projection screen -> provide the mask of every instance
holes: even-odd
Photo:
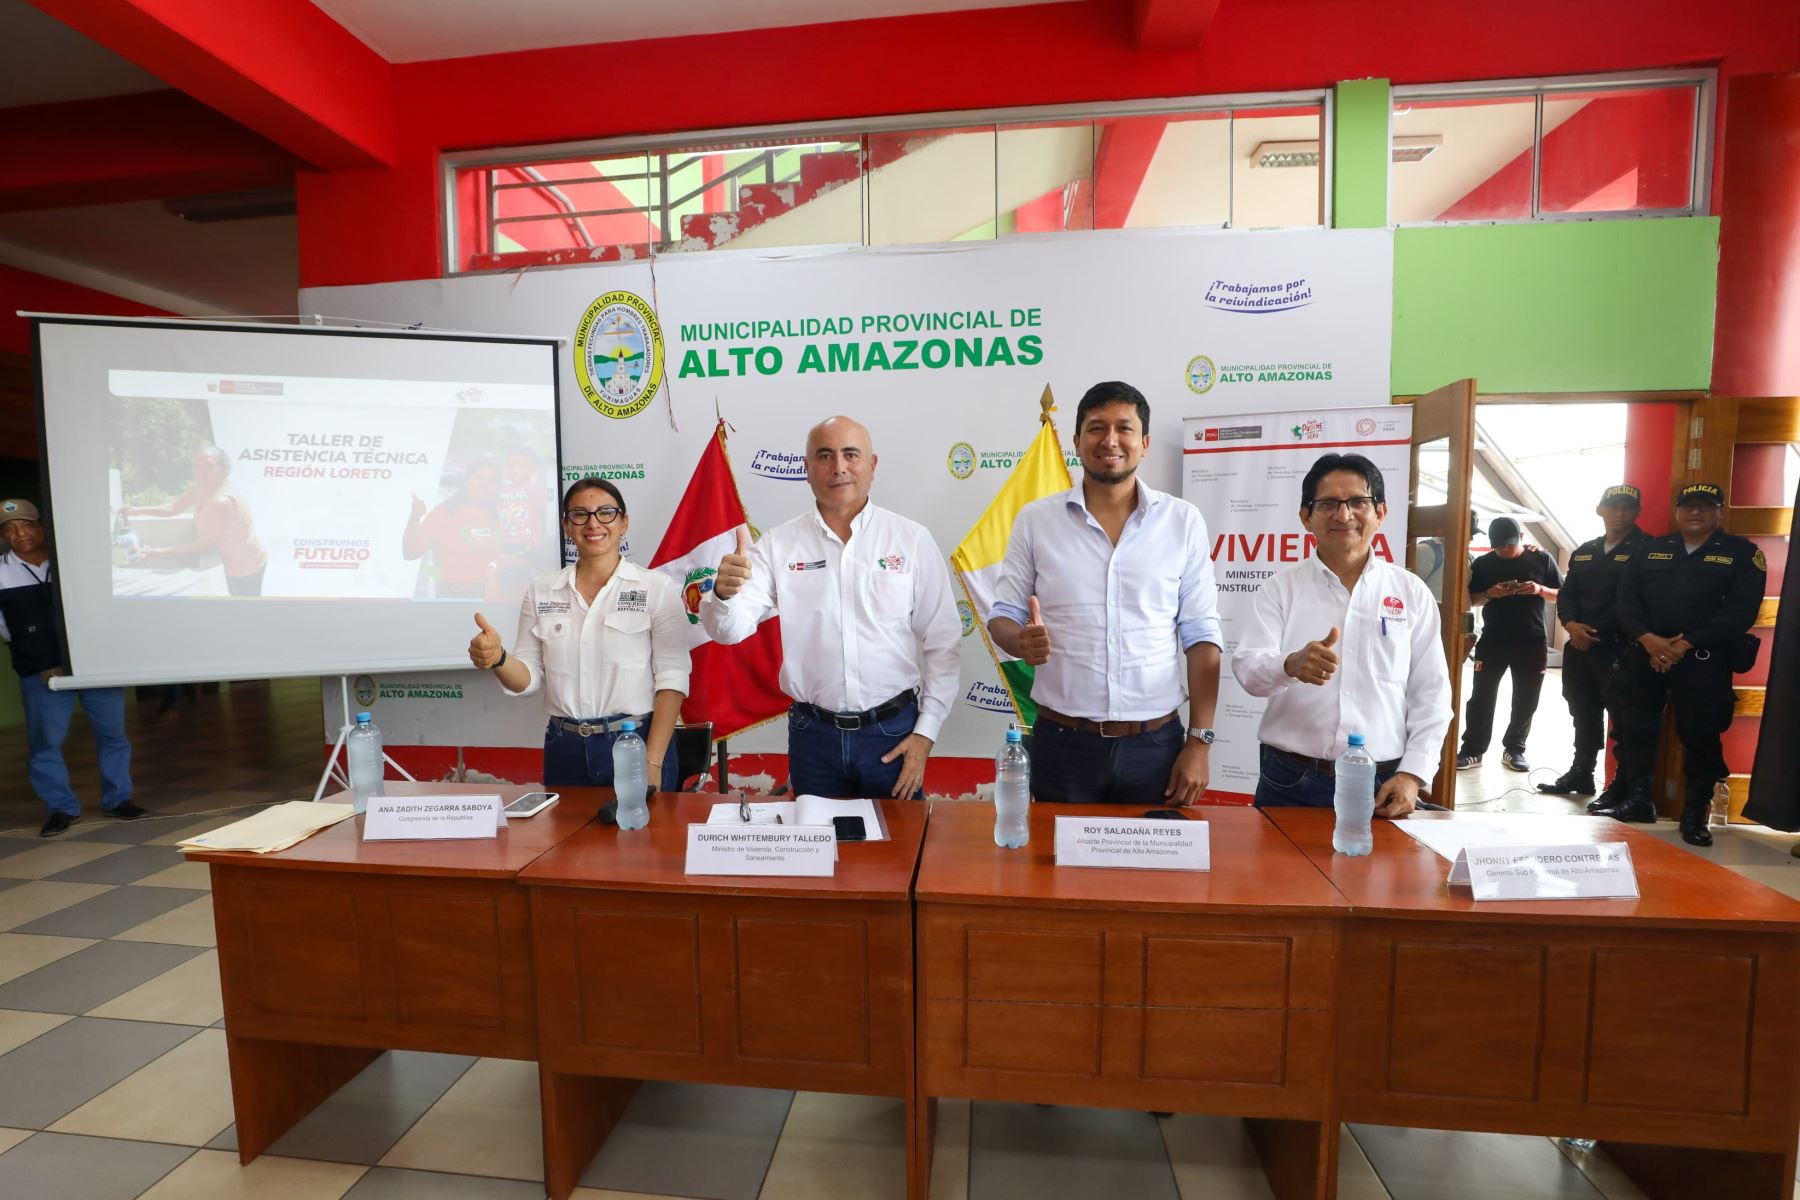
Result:
[[[441,669],[464,665],[476,611],[510,629],[530,576],[560,565],[556,339],[34,316],[46,507],[70,673],[62,687]]]

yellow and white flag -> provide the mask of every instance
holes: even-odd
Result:
[[[1073,482],[1050,413],[1054,406],[1048,386],[1043,393],[1040,431],[997,495],[951,556],[951,564],[975,614],[976,621],[1023,725],[1035,723],[1036,709],[1031,699],[1033,668],[996,648],[986,630],[1014,521],[1025,504],[1069,489]]]

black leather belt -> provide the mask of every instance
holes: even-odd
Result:
[[[614,714],[606,717],[580,720],[557,717],[551,718],[551,723],[567,731],[576,733],[585,738],[615,732],[624,721],[630,720],[647,733],[651,715]]]
[[[1329,777],[1335,777],[1335,762],[1301,755],[1283,750],[1265,743],[1264,748],[1283,761],[1302,770],[1310,770]],[[1393,774],[1398,770],[1401,760],[1396,759],[1375,764],[1377,774]]]
[[[1178,711],[1163,716],[1140,721],[1122,720],[1099,721],[1069,716],[1047,708],[1040,704],[1037,709],[1038,716],[1058,725],[1107,738],[1130,737],[1157,730],[1178,719]]]
[[[832,724],[840,731],[854,731],[891,718],[917,701],[917,689],[909,689],[872,709],[856,712],[834,712],[806,702],[794,701],[791,706],[794,710]]]

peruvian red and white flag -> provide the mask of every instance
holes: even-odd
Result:
[[[791,702],[779,687],[781,646],[778,616],[765,620],[748,640],[730,646],[712,643],[699,624],[698,608],[702,599],[710,590],[721,557],[735,550],[737,529],[749,523],[727,456],[725,425],[721,419],[703,454],[649,567],[669,575],[680,587],[688,620],[692,675],[680,715],[686,723],[712,722],[714,741],[725,739],[784,714]]]

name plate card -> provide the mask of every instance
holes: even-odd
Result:
[[[1121,819],[1117,818],[1057,816],[1055,827],[1055,857],[1057,866],[1203,871],[1210,870],[1210,830],[1205,820]]]
[[[363,826],[363,840],[460,840],[493,838],[506,823],[500,795],[447,794],[443,795],[403,795],[370,797]]]
[[[1637,898],[1640,893],[1627,843],[1556,846],[1508,846],[1468,847],[1458,854],[1447,882],[1452,886],[1469,886],[1475,900],[1553,900],[1599,898]]]
[[[837,845],[835,830],[829,826],[787,826],[745,825],[692,824],[688,826],[685,872],[690,875],[776,876],[830,877],[836,873]]]

